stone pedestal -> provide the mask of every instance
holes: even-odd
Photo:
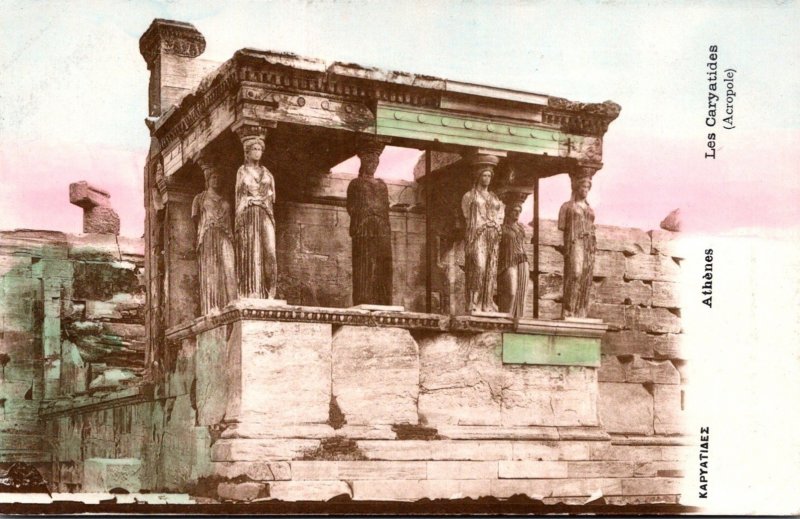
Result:
[[[331,325],[311,322],[280,322],[243,319],[232,324],[227,343],[226,379],[228,384],[228,401],[225,414],[225,421],[234,424],[262,424],[266,427],[273,425],[302,424],[322,424],[328,421],[331,390]]]

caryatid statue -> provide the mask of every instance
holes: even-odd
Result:
[[[592,184],[591,173],[583,169],[579,174],[572,176],[572,195],[570,200],[562,205],[559,213],[558,228],[563,231],[564,251],[564,275],[562,307],[562,317],[570,317],[587,318],[589,308],[596,248],[594,212],[587,202],[587,197]]]
[[[500,311],[511,314],[516,318],[522,317],[524,309],[528,278],[530,274],[527,257],[524,249],[525,237],[525,228],[518,222],[522,209],[522,203],[514,201],[506,205],[504,222],[502,226],[498,262],[498,298]]]
[[[275,201],[275,181],[268,169],[260,163],[265,146],[264,139],[257,135],[244,135],[242,139],[245,158],[244,163],[237,171],[235,191],[235,226],[236,268],[239,297],[251,298],[270,299],[275,297],[277,278],[275,223],[273,206]]]
[[[206,189],[194,198],[192,206],[192,217],[197,227],[197,245],[200,288],[201,313],[204,315],[215,309],[220,309],[236,297],[235,260],[233,241],[231,206],[221,193],[221,175],[209,163],[201,161],[200,164],[205,177]]]
[[[350,225],[349,232],[352,239],[352,256],[353,304],[392,305],[392,251],[388,188],[383,181],[374,177],[384,145],[379,143],[367,141],[362,143],[357,153],[361,162],[358,176],[349,183],[347,191],[347,210],[350,217]]]
[[[498,259],[498,248],[500,240],[500,232],[503,220],[503,203],[489,188],[498,159],[492,155],[482,155],[472,159],[475,174],[473,187],[463,195],[461,206],[466,223],[465,246],[465,287],[467,311],[497,311],[497,306],[494,301]]]

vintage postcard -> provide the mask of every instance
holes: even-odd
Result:
[[[0,1],[0,178],[0,514],[50,513],[617,514],[798,514],[800,481],[800,309],[800,6],[797,2],[405,1]]]

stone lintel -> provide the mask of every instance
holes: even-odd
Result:
[[[85,209],[89,209],[100,206],[105,207],[109,207],[110,194],[106,191],[91,185],[84,181],[69,184],[69,191],[70,203]]]

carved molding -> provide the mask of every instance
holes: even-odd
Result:
[[[155,60],[160,54],[165,54],[191,58],[195,58],[204,52],[206,43],[202,34],[192,25],[187,23],[161,19],[155,19],[139,41],[140,52],[151,69]]]
[[[606,101],[602,103],[585,103],[572,101],[557,97],[549,97],[548,106],[543,115],[543,121],[548,124],[556,125],[564,132],[579,135],[602,137],[608,129],[608,125],[617,118],[621,110],[620,105],[611,101]]]
[[[212,329],[242,320],[259,320],[289,322],[304,322],[375,327],[396,327],[408,329],[422,329],[446,332],[468,332],[473,333],[498,332],[533,333],[537,334],[580,337],[601,337],[609,327],[601,322],[552,321],[544,320],[522,319],[515,322],[511,317],[492,317],[456,316],[408,312],[376,312],[347,308],[328,308],[285,305],[281,306],[268,306],[270,300],[263,300],[264,307],[248,307],[237,300],[217,314],[204,316],[168,329],[165,334],[166,340],[174,343]]]

